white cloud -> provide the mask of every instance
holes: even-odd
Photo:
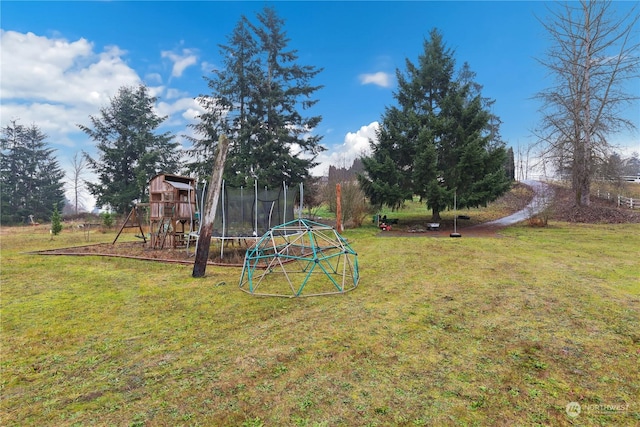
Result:
[[[35,102],[27,104],[13,103],[3,103],[1,107],[2,125],[4,126],[8,124],[10,120],[18,120],[18,124],[27,125],[36,124],[42,132],[48,136],[47,140],[53,144],[71,148],[77,145],[70,136],[74,134],[82,134],[76,124],[87,122],[88,116],[82,109],[78,109],[70,106],[52,103],[46,103]]]
[[[107,47],[103,52],[96,54],[93,50],[93,44],[82,38],[73,43],[61,38],[51,39],[30,33],[23,34],[17,32],[0,30],[0,47],[2,51],[0,93],[3,103],[9,100],[28,100],[39,102],[58,103],[68,105],[81,105],[98,107],[107,103],[120,86],[138,84],[140,80],[137,74],[121,58],[127,53],[114,46]]]
[[[149,83],[160,84],[163,82],[162,76],[158,73],[147,73],[144,78],[145,82]]]
[[[379,123],[376,120],[368,125],[362,127],[354,133],[350,132],[345,136],[345,141],[343,145],[347,153],[353,154],[353,158],[357,157],[363,154],[368,155],[370,152],[370,145],[369,141],[372,140],[377,141],[377,137],[376,133],[379,128]]]
[[[181,77],[185,69],[197,63],[197,57],[194,50],[190,49],[183,49],[181,54],[170,51],[161,51],[161,58],[167,58],[173,62],[172,77]]]
[[[127,52],[116,46],[106,46],[101,50],[84,37],[72,42],[59,35],[49,37],[0,29],[0,110],[1,126],[6,126],[10,120],[17,120],[24,125],[36,124],[47,137],[47,141],[55,151],[60,166],[70,172],[70,159],[81,150],[93,155],[95,143],[78,128],[78,124],[90,125],[89,116],[100,115],[100,109],[109,105],[111,99],[122,86],[133,86],[143,83],[140,75],[126,63]],[[162,85],[162,76],[157,73],[147,73],[144,78],[145,82],[154,86],[148,86],[150,95],[161,99],[155,108],[160,115],[166,115],[170,118],[163,123],[163,128],[175,134],[179,142],[185,144],[180,132],[191,133],[184,123],[193,122],[196,115],[202,113],[202,108],[188,93]],[[195,63],[196,58],[192,51],[183,48],[182,53],[173,55],[173,76],[181,75],[185,68]],[[90,173],[88,179],[96,179]]]
[[[17,120],[24,125],[36,124],[47,136],[47,141],[56,150],[56,156],[62,169],[70,169],[70,160],[73,154],[83,150],[93,155],[95,143],[78,128],[78,124],[89,125],[89,116],[99,115],[101,107],[109,105],[111,99],[122,86],[135,86],[142,82],[137,72],[125,62],[126,52],[117,46],[108,46],[99,51],[94,44],[83,38],[71,42],[58,35],[54,37],[39,36],[35,34],[0,30],[1,73],[0,86],[0,118],[4,127],[11,120]],[[160,97],[166,94],[166,101],[158,103],[156,109],[160,114],[169,116],[163,127],[178,126],[183,129],[185,122],[189,122],[202,111],[198,103],[185,93],[162,85],[162,78],[157,72],[145,75],[145,81],[158,86],[148,86],[150,95]],[[181,72],[189,63],[188,57],[182,57],[183,61],[174,67],[175,72]]]
[[[94,44],[83,38],[71,42],[61,37],[50,38],[33,34],[0,30],[0,45],[2,57],[0,63],[0,96],[2,100],[0,111],[4,126],[11,119],[19,119],[22,124],[36,124],[48,136],[48,140],[55,145],[83,149],[92,144],[76,124],[88,124],[89,115],[98,115],[101,107],[106,106],[121,87],[140,84],[141,80],[136,71],[129,67],[124,59],[126,52],[116,46],[108,46],[101,52],[96,52]],[[184,121],[192,121],[194,116],[202,111],[200,105],[185,92],[159,85],[148,87],[150,95],[167,99],[156,106],[158,113],[171,119],[163,124],[169,126],[175,124],[184,125]],[[181,64],[173,67],[181,72],[189,62],[190,50],[184,49]],[[161,75],[151,72],[144,77],[151,83],[157,84],[162,82]]]
[[[316,159],[319,164],[310,172],[315,176],[322,176],[328,173],[329,166],[344,167],[350,167],[355,159],[364,155],[370,155],[370,145],[369,140],[377,141],[376,131],[379,129],[379,123],[376,120],[368,125],[362,126],[357,132],[349,132],[345,135],[344,142],[340,145],[335,146],[324,152],[320,153]]]
[[[158,86],[151,86],[147,85],[148,93],[151,97],[153,97],[157,98],[162,97],[164,93],[167,89],[166,87],[162,85]]]
[[[211,73],[215,70],[219,68],[215,64],[205,61],[204,60],[201,64],[201,70],[207,75]]]
[[[169,88],[165,96],[166,99],[176,99],[184,97],[189,97],[189,95],[187,92],[183,91],[177,89]]]
[[[387,88],[391,86],[392,82],[392,75],[388,73],[382,72],[378,72],[371,74],[361,74],[359,77],[360,82],[364,85],[368,84],[372,84]]]
[[[52,144],[67,147],[75,147],[79,144],[73,141],[83,134],[77,126],[78,123],[87,123],[89,115],[97,114],[121,86],[138,84],[140,80],[136,72],[129,67],[122,58],[126,52],[112,45],[99,53],[94,52],[94,45],[84,38],[71,42],[62,38],[49,38],[32,34],[0,30],[0,48],[2,52],[0,90],[1,101],[0,112],[4,125],[14,118],[24,124],[35,124],[45,133]]]
[[[161,116],[167,116],[172,117],[174,121],[181,117],[188,121],[193,121],[196,115],[205,111],[198,102],[193,98],[189,97],[180,98],[172,102],[168,102],[162,101],[157,104],[157,113]],[[171,124],[170,122],[165,124]],[[179,116],[176,115],[177,112]]]

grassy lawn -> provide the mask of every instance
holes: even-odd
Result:
[[[5,228],[1,236],[1,425],[6,426],[179,426],[425,426],[640,425],[640,225],[573,225],[558,222],[547,228],[511,227],[496,238],[379,237],[373,225],[344,232],[359,255],[361,282],[355,291],[339,296],[296,299],[251,297],[238,289],[240,268],[208,267],[206,279],[191,279],[191,267],[117,258],[31,255],[28,251],[85,244],[83,233],[67,231],[52,239],[45,228]],[[93,232],[90,243],[111,242],[115,234]],[[566,406],[577,401],[582,407],[578,417],[568,417]]]

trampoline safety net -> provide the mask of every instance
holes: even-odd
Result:
[[[252,188],[236,188],[228,187],[223,183],[222,190],[219,199],[214,226],[213,237],[252,237],[260,236],[267,232],[270,228],[294,219],[294,192],[289,192],[285,185],[276,189],[260,188],[256,185]]]

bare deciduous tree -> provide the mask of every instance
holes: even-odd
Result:
[[[76,216],[79,212],[79,208],[83,207],[83,198],[82,193],[85,189],[84,176],[87,166],[86,158],[80,153],[75,153],[71,161],[71,174],[70,179],[74,197],[73,202]]]
[[[562,6],[552,6],[549,17],[541,22],[551,38],[552,43],[544,59],[538,61],[549,70],[556,84],[536,95],[542,101],[541,114],[541,126],[537,133],[543,146],[543,155],[552,160],[558,169],[570,171],[576,204],[583,206],[590,205],[590,188],[596,162],[606,156],[611,148],[607,137],[624,129],[635,129],[634,120],[624,116],[624,109],[639,99],[639,95],[630,90],[631,83],[639,77],[640,62],[637,24],[639,17],[636,6],[624,14],[618,16],[611,1],[590,1],[582,0],[578,3],[567,3]]]

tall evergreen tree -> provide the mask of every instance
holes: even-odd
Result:
[[[394,96],[399,106],[387,108],[377,135],[377,142],[371,141],[372,155],[363,160],[366,174],[360,176],[360,183],[373,204],[397,207],[416,193],[432,211],[434,220],[438,220],[442,210],[452,206],[456,193],[459,207],[471,207],[485,204],[505,192],[510,185],[503,168],[506,153],[498,131],[500,120],[489,112],[492,101],[481,96],[482,86],[474,81],[475,76],[466,63],[456,75],[454,53],[444,43],[441,35],[435,28],[424,43],[424,52],[419,56],[417,65],[406,59],[406,73],[397,70],[398,89]]]
[[[413,160],[415,156],[415,148],[412,143],[411,136],[405,133],[406,123],[414,117],[410,117],[395,107],[387,108],[386,115],[377,131],[378,144],[372,144],[372,155],[361,159],[368,179],[364,179],[360,174],[359,179],[362,188],[372,204],[381,206],[385,204],[393,208],[399,208],[405,200],[411,197],[412,193],[411,177],[413,168]]]
[[[231,142],[226,164],[225,178],[230,185],[246,185],[256,179],[263,185],[280,186],[283,181],[291,185],[302,182],[308,177],[310,169],[316,165],[315,156],[324,149],[320,144],[321,137],[310,134],[322,118],[318,116],[306,117],[301,113],[316,103],[312,96],[321,86],[312,86],[310,82],[321,70],[311,66],[299,65],[297,51],[288,49],[289,40],[284,30],[284,21],[278,17],[273,8],[266,7],[257,16],[257,23],[253,23],[243,16],[228,39],[228,45],[220,45],[221,55],[224,59],[224,68],[216,71],[214,77],[208,80],[212,95],[201,96],[199,100],[206,111],[200,116],[201,122],[193,127],[202,138],[194,141],[193,153],[202,159],[191,167],[209,172],[218,133],[227,133]]]
[[[141,85],[136,88],[130,87],[121,87],[116,96],[111,99],[110,105],[101,109],[99,116],[90,116],[91,126],[78,125],[82,130],[97,143],[96,147],[99,153],[98,159],[85,154],[89,166],[98,176],[99,183],[87,183],[88,190],[96,199],[99,206],[109,205],[117,212],[126,214],[134,200],[143,201],[148,197],[147,190],[148,179],[161,172],[174,173],[178,168],[178,143],[173,142],[173,136],[168,133],[156,134],[157,129],[167,117],[158,117],[153,108],[157,99],[149,95],[148,90],[145,86]]]
[[[64,204],[64,173],[59,166],[57,159],[53,156],[54,150],[48,147],[46,141],[47,137],[35,124],[26,127],[14,121],[2,128],[0,140],[1,147],[0,160],[0,197],[2,201],[2,216],[1,222],[5,224],[25,222],[31,214],[38,220],[49,221],[53,212],[53,205],[59,203]]]
[[[509,147],[507,150],[507,157],[505,161],[505,165],[504,165],[507,176],[511,181],[515,181],[515,158],[513,148]]]
[[[248,20],[243,15],[227,39],[228,43],[219,45],[223,65],[221,69],[213,70],[213,77],[204,77],[213,95],[200,95],[197,100],[205,110],[199,117],[199,122],[190,126],[199,137],[187,137],[194,145],[188,152],[195,160],[187,165],[187,170],[205,181],[212,169],[217,142],[221,134],[229,135],[229,140],[234,141],[249,140],[252,131],[248,125],[248,105],[251,99],[252,78],[259,74],[259,67],[255,60],[258,51],[257,44],[250,31]],[[247,155],[248,144],[231,143],[226,162],[228,172],[225,177],[234,181],[232,171],[244,172],[246,168],[240,163]]]

